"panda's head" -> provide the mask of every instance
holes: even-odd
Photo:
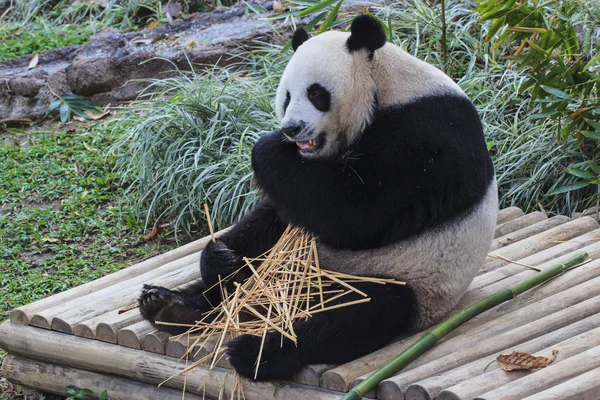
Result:
[[[358,139],[372,118],[376,101],[376,87],[371,71],[374,52],[386,44],[386,35],[379,21],[366,15],[356,17],[352,24],[350,33],[334,32],[327,32],[312,38],[301,28],[295,32],[292,41],[292,46],[295,52],[284,72],[277,91],[276,102],[276,109],[285,138],[297,144],[300,154],[306,157],[336,157]]]

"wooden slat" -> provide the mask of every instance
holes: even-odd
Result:
[[[199,253],[195,253],[161,266],[130,279],[120,281],[111,286],[77,298],[75,301],[68,301],[40,311],[29,317],[31,325],[47,329],[51,327],[52,318],[73,308],[89,305],[95,305],[108,298],[114,298],[115,293],[121,293],[125,292],[129,289],[138,288],[138,292],[142,284],[154,282],[158,278],[164,275],[183,270],[190,270],[189,266],[193,265],[198,262]],[[112,308],[117,308],[128,304],[127,300],[123,299],[123,303]]]
[[[378,388],[378,398],[387,400],[403,398],[407,388],[412,384],[428,377],[434,374],[438,374],[461,365],[494,353],[501,350],[518,344],[567,325],[594,314],[600,312],[600,295],[586,300],[571,307],[530,322],[524,321],[515,321],[517,328],[488,337],[480,339],[476,344],[472,344],[466,351],[452,353],[392,377],[383,381]]]
[[[600,229],[597,229],[580,236],[575,237],[565,242],[559,243],[557,242],[554,246],[519,260],[512,260],[521,264],[533,266],[537,266],[550,260],[553,260],[559,257],[597,242],[600,237]],[[472,291],[491,284],[523,271],[525,266],[513,263],[508,263],[504,266],[477,276],[472,281],[467,291]]]
[[[313,386],[319,386],[321,377],[325,371],[327,371],[336,367],[335,365],[327,364],[319,364],[315,365],[311,365],[303,368],[295,373],[293,377],[293,381],[297,383],[302,384]]]
[[[177,270],[140,282],[139,281],[118,290],[110,291],[103,293],[98,292],[89,296],[99,297],[96,301],[91,302],[81,305],[75,304],[71,305],[68,310],[53,316],[51,323],[52,330],[72,334],[75,326],[83,321],[88,320],[96,316],[101,315],[111,310],[116,310],[120,307],[133,303],[138,299],[144,283],[155,284],[171,289],[200,278],[199,268],[195,263],[185,265]]]
[[[497,225],[499,225],[511,220],[518,218],[524,215],[525,214],[520,208],[516,207],[509,207],[498,211],[497,221]]]
[[[67,396],[67,388],[75,386],[91,390],[97,398],[105,389],[112,400],[147,400],[151,399],[172,400],[182,400],[182,390],[167,388],[159,388],[155,385],[141,383],[131,379],[122,378],[111,375],[96,373],[70,367],[65,367],[51,363],[13,355],[8,355],[5,359],[3,365],[3,375],[13,383],[34,389],[55,394]],[[185,400],[202,400],[204,396],[186,393]]]
[[[500,248],[508,246],[530,237],[571,221],[568,217],[562,216],[556,216],[551,218],[541,220],[521,229],[515,231],[498,237],[494,239],[490,248],[491,252]]]
[[[531,373],[527,371],[513,371],[509,373],[501,370],[493,361],[498,354],[509,354],[513,351],[527,352],[533,354],[551,357],[553,349],[559,350],[558,362],[596,346],[600,345],[600,315],[594,315],[585,319],[518,345],[498,351],[495,355],[491,355],[412,384],[407,390],[406,397],[412,400],[430,400],[437,396],[437,400],[450,399],[470,399],[482,392],[493,389]]]
[[[571,221],[502,248],[490,252],[490,256],[501,256],[513,260],[518,260],[544,250],[557,244],[557,241],[565,241],[599,228],[598,222],[589,217],[583,217],[578,219]],[[502,267],[510,262],[499,259],[488,258],[480,270],[480,274]]]
[[[600,368],[596,368],[578,376],[531,396],[527,397],[522,400],[598,400],[600,391]]]
[[[117,335],[117,340],[119,345],[134,349],[142,349],[142,341],[145,336],[151,332],[156,330],[150,322],[146,321],[141,321],[120,330]]]
[[[31,316],[41,312],[41,311],[73,300],[112,286],[122,281],[128,280],[153,270],[159,267],[192,254],[198,254],[211,240],[210,235],[168,252],[95,280],[82,285],[40,300],[22,307],[17,308],[11,311],[10,318],[11,322],[24,325],[29,324]],[[227,229],[215,233],[219,236],[226,232]]]
[[[35,357],[40,360],[94,372],[105,373],[126,378],[130,378],[142,383],[157,384],[173,377],[163,385],[180,390],[186,385],[187,391],[201,395],[205,392],[208,397],[219,398],[221,391],[225,390],[225,398],[229,397],[228,389],[232,371],[217,367],[209,372],[204,366],[198,366],[187,373],[185,377],[181,375],[173,375],[185,368],[185,364],[167,356],[140,351],[98,341],[94,341],[53,331],[43,330],[29,326],[22,326],[10,323],[5,323],[0,326],[0,346],[11,354],[27,357]],[[243,379],[241,382],[246,400],[302,400],[306,399],[323,400],[339,400],[340,393],[288,382],[251,382]]]
[[[513,220],[497,225],[494,237],[497,238],[504,236],[516,231],[520,230],[529,226],[547,219],[547,215],[541,212],[537,211],[532,213],[524,215]]]
[[[142,350],[158,354],[165,354],[165,349],[170,337],[168,333],[162,331],[154,330],[145,335],[142,340]]]
[[[119,315],[117,310],[116,313],[117,315],[107,319],[105,314],[98,317],[104,317],[104,322],[86,320],[75,325],[74,333],[78,336],[78,328],[84,326],[90,331],[94,333],[94,339],[110,343],[118,343],[117,335],[120,330],[143,320],[138,308]]]
[[[600,346],[596,346],[561,362],[555,363],[544,369],[534,372],[512,382],[485,393],[477,396],[475,400],[490,400],[494,399],[511,400],[519,400],[537,393],[578,375],[600,367]]]

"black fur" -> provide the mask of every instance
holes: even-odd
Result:
[[[307,32],[302,28],[298,28],[294,33],[292,39],[292,47],[295,53],[299,46],[309,39],[309,36]]]
[[[337,248],[362,249],[382,247],[457,218],[469,211],[483,198],[494,174],[492,163],[484,141],[481,124],[475,108],[466,97],[448,95],[421,99],[412,103],[377,111],[374,121],[365,131],[358,142],[348,147],[348,152],[334,160],[308,159],[300,156],[296,145],[285,140],[279,130],[265,136],[256,143],[252,153],[252,161],[256,180],[278,210],[282,218],[317,235],[321,242]]]
[[[367,49],[372,55],[374,51],[384,46],[387,40],[386,34],[380,22],[375,18],[366,14],[356,17],[353,21],[351,27],[351,34],[347,41],[346,45],[349,51],[352,52],[362,49]]]

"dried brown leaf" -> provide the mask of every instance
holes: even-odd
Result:
[[[552,350],[552,358],[548,358],[543,356],[534,356],[528,353],[514,351],[510,354],[502,354],[498,356],[496,360],[501,369],[505,371],[513,371],[528,370],[540,368],[544,368],[551,364],[556,358],[559,350]]]
[[[157,236],[159,229],[159,227],[158,226],[154,226],[150,233],[146,235],[143,236],[143,240],[147,242],[148,241],[152,240]]]
[[[38,64],[39,60],[39,56],[37,55],[38,54],[34,55],[30,62],[28,66],[28,69],[32,69],[36,67]]]
[[[156,19],[146,26],[146,29],[151,30],[155,29],[160,23],[160,20]]]
[[[280,2],[276,0],[274,0],[273,3],[273,11],[276,13],[281,13],[283,12],[283,8]]]

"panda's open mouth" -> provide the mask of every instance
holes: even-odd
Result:
[[[317,137],[312,139],[301,141],[295,141],[295,143],[299,149],[302,154],[313,154],[320,150],[324,142],[324,138],[322,134]]]

